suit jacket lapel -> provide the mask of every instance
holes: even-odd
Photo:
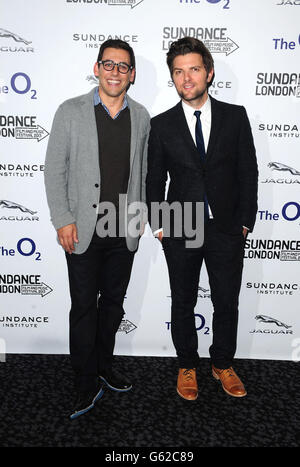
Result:
[[[184,111],[182,107],[182,103],[180,101],[174,108],[174,133],[181,135],[185,142],[187,150],[185,154],[191,154],[194,162],[199,166],[203,164],[199,156],[199,153],[193,139],[185,117]]]
[[[213,154],[216,143],[221,131],[222,120],[223,112],[218,104],[218,101],[211,97],[210,96],[211,102],[211,127],[209,140],[207,150],[206,159],[207,157],[207,162],[209,162],[213,156]]]

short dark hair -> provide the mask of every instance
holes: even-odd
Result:
[[[169,68],[172,77],[173,69],[173,62],[176,56],[181,55],[185,55],[189,53],[199,53],[202,57],[204,66],[208,74],[214,67],[214,61],[212,56],[208,48],[204,44],[204,43],[197,39],[192,37],[185,37],[171,43],[169,50],[167,53],[167,64]],[[208,86],[209,87],[212,83],[214,78],[214,74]]]
[[[109,39],[107,40],[101,44],[100,49],[98,55],[97,62],[101,61],[103,56],[104,51],[106,48],[110,48],[121,49],[125,50],[129,53],[130,57],[130,64],[134,69],[135,67],[135,57],[134,52],[132,48],[129,44],[129,43],[120,39]]]

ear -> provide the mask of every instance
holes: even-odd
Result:
[[[94,74],[95,76],[99,76],[99,69],[98,62],[96,62],[94,66]]]
[[[210,83],[214,75],[214,69],[213,67],[207,75],[207,83]]]
[[[133,68],[130,73],[130,83],[133,84],[134,84],[135,78],[135,68]]]

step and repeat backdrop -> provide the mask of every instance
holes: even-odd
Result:
[[[68,353],[68,318],[70,302],[65,258],[51,223],[44,188],[44,160],[54,114],[61,101],[88,92],[97,82],[92,71],[101,43],[109,38],[120,38],[129,42],[135,50],[137,66],[136,81],[129,92],[132,97],[145,105],[152,117],[176,104],[178,98],[166,65],[166,53],[171,42],[186,35],[197,37],[209,47],[215,60],[215,80],[209,94],[218,99],[246,106],[256,145],[259,170],[259,208],[255,230],[246,241],[244,273],[240,297],[240,313],[237,358],[300,360],[300,152],[299,147],[300,59],[300,0],[26,0],[0,0],[0,34],[0,308],[0,343],[7,353]],[[136,256],[131,280],[125,302],[125,315],[117,334],[116,353],[124,355],[175,356],[170,331],[170,311],[171,301],[168,275],[162,248],[147,226]],[[204,266],[201,275],[195,316],[199,339],[199,355],[207,356],[212,337],[212,308],[208,278]]]

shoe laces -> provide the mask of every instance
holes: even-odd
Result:
[[[222,370],[221,373],[222,375],[223,373],[225,378],[230,377],[231,377],[235,376],[234,371],[232,367],[230,367],[230,368]]]
[[[192,380],[193,378],[193,370],[192,368],[190,369],[186,369],[183,371],[183,375],[184,375],[186,380]]]

